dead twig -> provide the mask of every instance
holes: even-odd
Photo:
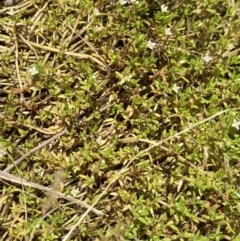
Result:
[[[43,142],[36,147],[31,150],[20,158],[15,161],[10,165],[1,172],[3,172],[7,173],[16,166],[29,156],[31,154],[37,151],[50,143],[56,139],[60,137],[66,133],[67,131],[67,129],[65,129],[63,130],[47,140]]]

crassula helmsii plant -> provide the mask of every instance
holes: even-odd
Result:
[[[2,169],[40,143],[67,127],[67,131],[63,136],[42,149],[30,155],[13,173],[31,181],[47,186],[51,185],[56,177],[55,170],[60,167],[64,170],[65,179],[59,180],[59,191],[88,203],[93,203],[118,173],[125,170],[94,207],[105,213],[101,218],[92,213],[71,233],[71,240],[238,240],[239,198],[239,116],[238,112],[239,102],[239,4],[232,1],[218,1],[214,0],[198,1],[189,0],[179,1],[126,1],[72,1],[64,1],[19,3],[15,6],[3,7],[0,11],[2,15],[0,28],[1,52],[1,151]],[[53,240],[64,238],[86,209],[59,199],[54,201],[50,210],[42,217],[42,206],[49,199],[45,194],[32,188],[2,184],[2,233],[10,239]]]

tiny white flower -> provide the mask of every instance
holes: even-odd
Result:
[[[165,35],[170,36],[172,35],[171,28],[165,28]]]
[[[33,67],[29,68],[29,72],[31,76],[37,75],[39,72],[37,68],[35,67],[37,66],[31,66]]]
[[[1,158],[5,157],[3,156],[6,155],[7,152],[6,152],[5,148],[1,148],[0,151],[0,158]]]
[[[128,1],[126,0],[119,0],[119,3],[122,5],[126,4]]]
[[[103,140],[101,136],[99,136],[96,140],[99,145],[102,146],[103,145],[105,141]]]
[[[99,32],[102,30],[102,27],[100,26],[96,26],[95,29],[98,33]]]
[[[150,40],[149,40],[147,44],[147,48],[151,49],[152,50],[155,48],[156,44],[157,43],[155,43]]]
[[[135,144],[134,149],[135,151],[139,151],[139,147],[136,145]]]
[[[168,6],[167,6],[164,4],[162,4],[161,7],[161,12],[168,12]]]
[[[105,164],[107,162],[103,159],[101,159],[101,164]]]
[[[95,16],[99,16],[100,14],[99,10],[96,8],[95,8],[93,12],[93,13]]]
[[[238,130],[240,129],[240,122],[238,120],[234,119],[232,125],[231,126]]]
[[[203,55],[203,60],[207,63],[209,63],[213,58],[207,53],[204,57]]]
[[[38,175],[42,177],[43,177],[43,176],[45,172],[45,171],[42,167],[38,167],[34,169],[34,172]]]
[[[172,88],[172,89],[175,93],[179,93],[178,92],[180,88],[180,87],[176,85],[178,84],[174,84]]]
[[[73,197],[77,197],[81,192],[80,192],[79,188],[73,187],[71,191],[72,192],[70,192]]]

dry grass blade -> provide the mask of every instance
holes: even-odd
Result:
[[[71,56],[76,57],[82,59],[86,59],[91,60],[98,64],[105,70],[106,68],[105,64],[100,61],[96,58],[90,55],[78,53],[67,51],[55,48],[56,47],[51,47],[44,45],[39,44],[25,39],[24,38],[20,33],[19,35],[23,42],[27,44],[28,45],[45,50],[57,53],[62,53],[62,54]]]
[[[15,6],[7,6],[0,10],[0,14],[3,13],[8,13],[9,15],[13,15],[22,11],[26,10],[26,9],[34,4],[34,1],[26,1],[28,2],[24,2]]]
[[[90,205],[86,204],[85,202],[81,201],[69,196],[67,196],[62,193],[43,186],[36,183],[31,182],[21,178],[15,176],[11,174],[7,173],[3,171],[0,171],[0,178],[1,178],[8,181],[22,185],[28,186],[43,191],[50,193],[60,198],[62,198],[71,202],[73,202],[85,208],[90,208]],[[90,209],[97,215],[102,215],[102,212],[94,208]]]
[[[31,154],[42,148],[50,143],[56,139],[63,135],[67,132],[67,129],[64,129],[64,130],[58,133],[49,139],[40,144],[36,147],[31,150],[20,158],[15,161],[5,169],[4,170],[5,173],[9,172],[12,169],[20,163],[27,157]]]

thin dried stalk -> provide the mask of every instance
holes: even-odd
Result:
[[[43,186],[39,184],[25,180],[25,179],[17,177],[17,176],[7,173],[3,171],[0,171],[0,178],[11,182],[20,184],[21,185],[27,186],[50,193],[51,193],[57,197],[60,198],[62,198],[71,202],[77,203],[78,204],[83,207],[87,209],[89,209],[91,206],[82,201],[76,199],[70,196],[67,196],[62,193]],[[91,209],[95,214],[99,216],[102,215],[102,212],[94,208],[91,208]]]
[[[8,172],[20,163],[27,157],[31,154],[42,148],[53,141],[61,136],[67,132],[67,129],[65,129],[63,130],[47,140],[43,142],[36,147],[31,150],[20,158],[15,161],[10,165],[6,168],[5,168],[3,172],[7,173]]]

